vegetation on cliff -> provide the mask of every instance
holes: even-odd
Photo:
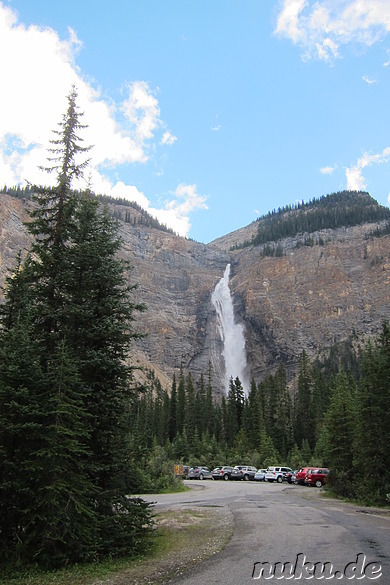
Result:
[[[149,227],[170,233],[174,233],[172,229],[161,223],[138,204],[134,201],[130,201],[124,198],[110,196],[101,194],[97,195],[91,192],[89,197],[94,198],[100,203],[106,206],[113,208],[112,215],[117,219],[133,225]],[[19,199],[26,200],[34,200],[37,187],[30,185],[23,187],[19,185],[10,187],[11,186],[4,185],[0,192]],[[82,193],[77,190],[72,190],[74,197],[81,197]]]
[[[385,220],[390,221],[390,209],[379,205],[367,192],[344,191],[313,199],[306,203],[302,202],[292,206],[287,206],[273,211],[258,219],[258,234],[250,240],[236,246],[235,249],[275,242],[284,238],[297,236],[299,234],[307,234],[326,229],[336,229],[342,227],[348,227],[373,222],[379,222]]]

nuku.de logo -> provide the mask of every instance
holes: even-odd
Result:
[[[377,579],[382,576],[382,568],[380,564],[375,561],[367,562],[366,554],[362,553],[357,554],[356,561],[350,562],[346,564],[343,570],[335,570],[333,565],[330,561],[324,562],[318,561],[316,562],[308,561],[305,554],[299,552],[294,562],[287,561],[271,563],[267,561],[259,562],[254,563],[252,578],[255,580],[269,580],[273,579],[280,580],[284,579],[289,580],[317,579],[326,580],[335,579],[339,581],[345,578],[347,580],[360,580],[364,579],[373,580]]]

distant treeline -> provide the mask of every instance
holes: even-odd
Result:
[[[157,484],[163,489],[168,483],[164,463],[174,461],[189,465],[201,464],[212,468],[219,465],[251,464],[263,469],[270,465],[288,465],[294,469],[309,465],[331,468],[330,485],[336,494],[369,504],[390,505],[390,473],[389,469],[390,439],[390,329],[388,323],[383,323],[381,332],[365,343],[354,333],[344,342],[323,350],[316,360],[310,361],[305,350],[300,354],[295,388],[291,395],[284,367],[280,365],[276,372],[257,383],[252,379],[249,395],[245,396],[240,379],[230,378],[229,391],[218,400],[214,397],[212,368],[197,380],[181,369],[178,377],[174,376],[170,392],[163,389],[155,376],[149,375],[149,382],[139,394],[134,396],[129,418],[133,436],[133,443],[138,445],[137,460],[145,471],[140,489],[151,492]]]
[[[372,235],[380,235],[390,232],[390,209],[380,205],[366,192],[348,191],[343,191],[333,194],[315,198],[306,203],[300,202],[293,206],[287,206],[273,210],[266,215],[258,218],[259,225],[257,235],[250,240],[235,246],[234,250],[250,246],[255,246],[277,241],[289,237],[294,237],[299,234],[312,233],[320,230],[354,226],[369,222],[379,222],[384,220],[388,222],[383,230],[377,230]]]
[[[175,233],[172,229],[161,223],[153,217],[138,204],[134,201],[130,201],[124,198],[115,198],[107,195],[97,194],[92,194],[103,204],[121,206],[125,208],[123,213],[117,209],[112,210],[112,215],[117,219],[133,225],[140,225],[153,228],[170,233]],[[1,192],[13,197],[24,200],[30,200],[34,192],[30,186],[22,187],[20,185],[13,187],[9,187],[5,184]],[[74,193],[82,193],[74,189]],[[132,214],[132,210],[138,212]]]

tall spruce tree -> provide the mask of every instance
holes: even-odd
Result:
[[[30,298],[23,271],[27,269],[19,260],[13,274],[7,281],[7,301],[1,308],[0,349],[0,563],[18,563],[26,559],[28,546],[25,535],[26,528],[30,523],[35,500],[35,488],[39,475],[33,455],[40,444],[39,439],[42,432],[41,410],[38,391],[43,381],[43,374],[39,359],[39,347],[31,334],[32,324]]]
[[[294,404],[295,416],[294,435],[295,441],[300,448],[304,439],[308,440],[311,450],[315,445],[315,423],[313,413],[313,382],[310,365],[309,358],[305,350],[301,354],[299,359],[298,380],[297,390]]]
[[[261,433],[265,429],[263,414],[261,399],[259,391],[253,378],[252,380],[250,392],[248,398],[248,410],[245,423],[246,427],[246,431],[250,442],[251,449],[259,449]]]
[[[287,454],[292,447],[293,443],[292,407],[291,400],[287,385],[286,372],[282,364],[278,369],[274,377],[272,403],[273,407],[272,426],[270,435],[276,448],[281,455],[284,460]]]
[[[227,427],[226,431],[227,435],[227,441],[229,446],[233,445],[235,437],[241,429],[244,409],[245,395],[240,379],[237,376],[234,380],[231,376],[229,384],[229,389],[227,397],[226,406]]]
[[[52,188],[34,187],[36,207],[28,228],[34,239],[28,265],[10,285],[7,292],[1,336],[6,353],[2,358],[8,361],[12,339],[20,330],[17,314],[23,317],[29,337],[23,341],[34,352],[35,376],[40,382],[26,390],[19,378],[11,381],[8,371],[0,370],[0,407],[10,408],[10,394],[15,393],[26,401],[22,414],[33,431],[27,454],[14,455],[14,470],[20,462],[33,496],[21,524],[9,527],[20,532],[8,548],[8,559],[17,554],[22,562],[36,561],[49,567],[109,554],[114,556],[130,552],[139,546],[144,528],[150,524],[150,515],[145,502],[127,497],[132,487],[128,443],[128,407],[131,395],[132,368],[128,363],[130,345],[136,334],[132,331],[133,311],[144,308],[131,302],[132,287],[127,282],[126,265],[117,257],[121,244],[115,223],[106,210],[99,211],[97,202],[87,193],[78,198],[71,188],[73,178],[79,178],[88,161],[78,162],[77,156],[89,150],[81,146],[78,131],[83,127],[76,103],[77,94],[74,87],[68,97],[68,109],[52,143],[49,171],[57,174],[57,184]],[[1,418],[1,472],[11,470],[6,459],[9,453],[4,447],[12,432]],[[6,519],[3,515],[0,519],[1,527]]]
[[[356,392],[355,383],[352,377],[341,371],[334,377],[330,404],[325,416],[320,442],[322,447],[322,454],[326,465],[330,467],[332,471],[331,480],[336,490],[342,495],[353,495],[352,491],[354,439],[356,420],[355,405],[355,396]]]
[[[185,378],[184,373],[182,367],[180,367],[179,378],[179,383],[177,389],[176,415],[176,425],[177,433],[181,434],[185,427],[185,415],[186,401]]]
[[[176,378],[174,373],[171,389],[170,403],[169,418],[168,431],[169,429],[169,440],[172,442],[176,435],[177,431],[177,391]]]
[[[357,490],[360,497],[367,501],[388,505],[390,497],[390,473],[389,469],[390,449],[390,329],[388,321],[382,324],[382,331],[375,342],[369,342],[363,350],[361,369],[361,378],[358,387],[356,406],[357,417],[355,455],[355,464],[359,474],[356,483]]]
[[[184,425],[186,430],[187,438],[191,445],[193,439],[195,430],[196,422],[195,399],[195,391],[191,373],[189,372],[186,377],[185,390],[185,408]]]
[[[68,108],[53,143],[51,163],[58,173],[56,186],[51,188],[37,187],[33,198],[37,204],[27,228],[34,237],[32,248],[24,268],[9,285],[6,294],[2,335],[9,340],[17,333],[19,325],[23,322],[29,338],[24,340],[30,349],[34,348],[34,356],[29,355],[40,374],[39,382],[27,390],[22,416],[27,416],[31,432],[27,432],[24,452],[18,462],[19,453],[14,452],[13,461],[28,480],[28,484],[33,496],[19,525],[9,528],[19,535],[9,550],[9,559],[16,555],[21,562],[35,561],[47,565],[60,565],[72,560],[87,558],[92,552],[97,535],[91,504],[96,493],[87,472],[89,431],[88,416],[84,403],[84,392],[73,356],[64,332],[64,316],[68,303],[64,289],[63,275],[66,271],[66,250],[68,246],[76,200],[70,189],[72,176],[80,176],[84,163],[78,168],[75,162],[77,154],[86,150],[77,143],[77,131],[81,126],[75,103],[76,93],[73,89],[68,99]],[[8,391],[20,397],[21,384],[15,379]],[[6,441],[10,434],[7,428],[3,436]],[[8,378],[4,371],[0,385]],[[0,410],[8,406],[2,403]],[[3,358],[9,360],[8,352]]]

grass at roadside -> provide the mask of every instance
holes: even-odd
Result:
[[[330,500],[345,506],[350,506],[358,509],[357,511],[368,514],[379,514],[385,516],[390,516],[390,506],[377,506],[360,500],[347,498],[342,497],[327,486],[320,489],[314,487],[294,486],[292,489],[291,493],[295,493],[305,499],[319,499]],[[302,489],[298,488],[302,487]]]
[[[160,494],[171,493],[178,493],[190,491],[190,488],[187,486],[182,482],[181,482],[162,490],[159,492]]]
[[[182,573],[221,550],[230,539],[233,529],[232,519],[229,511],[224,508],[199,507],[195,508],[164,512],[156,515],[156,529],[150,539],[147,553],[142,557],[134,559],[108,560],[104,562],[77,566],[53,572],[30,571],[17,574],[11,577],[0,577],[0,585],[141,585],[159,585]]]

